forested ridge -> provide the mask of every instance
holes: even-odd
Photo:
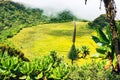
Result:
[[[1,11],[0,16],[0,34],[1,34],[0,38],[4,39],[3,38],[11,37],[15,34],[21,29],[24,27],[32,26],[35,25],[45,22],[46,16],[45,16],[41,13],[43,13],[43,10],[39,9],[32,9],[28,8],[21,4],[12,2],[10,1],[2,1],[0,4],[0,13]]]
[[[13,27],[19,24],[24,24],[28,26],[30,26],[30,23],[32,25],[36,25],[34,24],[42,22],[43,18],[42,20],[43,14],[42,16],[43,10],[37,9],[32,9],[28,8],[21,4],[17,3],[16,3],[9,1],[10,2],[5,2],[1,3],[0,8],[0,13],[1,11],[0,18],[0,22],[1,20],[0,24],[1,28],[0,26],[1,29],[0,30],[2,30],[6,28]]]

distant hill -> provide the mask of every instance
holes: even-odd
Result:
[[[1,11],[0,16],[0,30],[3,30],[5,28],[12,27],[19,24],[27,24],[25,25],[29,26],[29,24],[34,25],[38,23],[43,22],[43,17],[45,17],[43,14],[42,16],[43,10],[37,9],[33,9],[27,8],[23,5],[18,3],[16,3],[9,1],[5,1],[0,3],[1,4],[0,7],[0,13]]]
[[[21,29],[24,27],[26,27],[40,24],[41,23],[46,22],[47,17],[44,15],[43,14],[43,10],[39,9],[34,9],[28,8],[21,4],[12,2],[10,1],[0,1],[0,35],[1,33],[0,38],[4,38],[11,37],[15,34]]]

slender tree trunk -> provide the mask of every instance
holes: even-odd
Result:
[[[117,71],[115,72],[120,72],[120,49],[119,51],[120,47],[119,44],[119,40],[117,28],[115,20],[116,12],[116,8],[114,0],[103,0],[103,1],[105,5],[106,10],[106,14],[108,18],[110,26],[110,28],[112,35],[112,42],[113,48],[116,54],[117,60]]]

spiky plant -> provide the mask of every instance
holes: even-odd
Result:
[[[78,58],[78,55],[76,49],[75,44],[72,44],[72,46],[69,52],[68,57],[70,60],[71,58],[71,64],[73,64],[73,61]]]
[[[76,33],[76,23],[74,21],[74,26],[73,37],[72,42],[73,42],[70,50],[68,56],[69,59],[71,59],[71,63],[73,64],[73,61],[78,58],[78,51],[76,49],[75,45]]]

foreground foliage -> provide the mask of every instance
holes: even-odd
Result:
[[[9,56],[8,52],[7,51],[3,54],[1,51],[0,54],[0,79],[5,80],[34,80],[38,79],[47,80],[55,80],[53,79],[62,80],[94,80],[118,80],[120,77],[120,76],[116,75],[113,74],[115,73],[110,73],[111,71],[111,69],[110,69],[106,71],[105,72],[104,68],[103,68],[106,61],[105,59],[104,61],[97,63],[99,62],[93,62],[95,61],[94,59],[92,63],[88,64],[86,64],[80,67],[77,65],[72,65],[72,66],[65,63],[64,62],[61,57],[57,57],[57,53],[55,51],[51,51],[50,55],[34,59],[35,60],[30,61],[26,61],[20,60],[18,56]]]

